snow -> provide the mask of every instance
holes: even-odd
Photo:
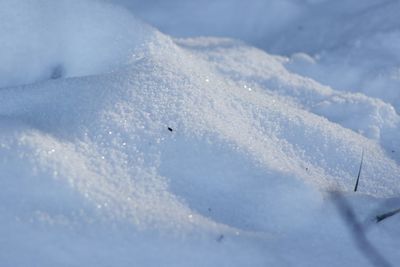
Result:
[[[112,0],[105,2],[95,1],[5,0],[0,3],[0,57],[2,64],[0,71],[0,259],[3,266],[351,266],[365,266],[370,263],[352,239],[352,228],[341,214],[332,191],[352,207],[368,238],[389,263],[396,264],[400,259],[397,251],[399,215],[375,224],[373,216],[399,208],[400,178],[398,94],[395,80],[384,75],[395,71],[397,46],[391,44],[396,38],[395,0],[375,7],[376,1],[349,4],[343,12],[344,1],[273,1],[269,4],[257,0],[246,10],[251,16],[235,16],[245,6],[241,1],[218,1],[210,3],[172,1],[167,3]],[[327,26],[342,13],[353,22],[343,20],[334,28],[332,35],[310,46],[308,34],[323,35]],[[307,34],[297,38],[293,31],[281,36],[277,33],[300,22]],[[219,37],[197,37],[202,34],[231,36],[246,40],[262,48],[257,48],[238,40]],[[358,193],[352,193],[363,153],[364,157]],[[353,16],[363,9],[375,19],[375,23],[365,24],[365,15]],[[144,22],[149,22],[176,37],[163,33]],[[206,4],[213,5],[209,10],[196,8]],[[381,76],[380,64],[386,65],[385,74]],[[326,17],[322,11],[328,7],[331,13]],[[259,26],[259,31],[248,33],[255,25]],[[268,5],[269,17],[261,12]],[[260,38],[265,38],[267,45],[260,46]],[[371,86],[362,87],[370,76]],[[198,27],[206,15],[210,20]],[[313,22],[320,21],[316,27],[309,27]],[[297,41],[288,42],[290,35]],[[347,24],[346,32],[339,29]]]
[[[0,57],[3,63],[0,69],[0,86],[5,87],[36,82],[53,78],[82,76],[114,71],[133,61],[134,49],[142,44],[151,32],[150,27],[138,22],[125,10],[115,7],[91,1],[66,0],[56,1],[41,0],[29,1],[20,0],[12,1],[7,1],[0,2],[0,32],[2,39],[0,46]]]
[[[270,52],[287,56],[291,59],[288,63],[288,68],[293,71],[312,78],[322,83],[344,91],[361,92],[366,95],[381,99],[393,105],[396,109],[400,109],[399,76],[399,46],[400,38],[398,14],[400,3],[395,0],[336,1],[318,0],[271,0],[267,1],[255,0],[243,1],[237,0],[169,1],[149,0],[144,3],[138,0],[106,0],[130,9],[136,15],[165,32],[179,37],[210,36],[231,37],[245,41]],[[315,63],[299,63],[298,53],[306,54]]]

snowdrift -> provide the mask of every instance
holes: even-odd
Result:
[[[375,98],[335,90],[287,70],[288,58],[271,55],[235,40],[215,38],[174,39],[135,19],[126,11],[112,6],[89,1],[42,1],[5,1],[0,4],[1,23],[9,28],[0,31],[8,42],[0,44],[0,57],[7,62],[0,71],[0,167],[1,179],[0,210],[1,260],[5,266],[133,266],[259,266],[272,265],[323,266],[364,265],[368,260],[356,253],[346,225],[337,214],[327,192],[336,191],[346,194],[352,191],[363,151],[364,161],[358,196],[348,199],[369,220],[389,197],[395,206],[400,191],[398,146],[399,116],[391,105]],[[394,218],[379,227],[371,227],[370,239],[384,244],[383,251],[390,261],[400,260],[395,248],[399,245],[393,233],[400,233],[394,226],[400,218]]]

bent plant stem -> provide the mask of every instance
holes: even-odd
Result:
[[[377,215],[376,218],[377,223],[378,223],[383,220],[392,216],[400,212],[400,208],[380,215]]]

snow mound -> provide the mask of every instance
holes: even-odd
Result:
[[[41,0],[25,1],[20,0],[0,2],[0,34],[2,38],[0,45],[0,58],[2,63],[0,67],[0,87],[12,86],[63,77],[68,77],[90,75],[113,71],[118,69],[128,64],[138,56],[135,52],[146,39],[152,35],[152,30],[132,17],[129,12],[115,6],[105,4],[94,1],[64,0],[59,1]]]
[[[16,61],[10,68],[23,66],[32,78],[0,76],[5,85],[45,81],[0,89],[0,189],[0,234],[2,238],[0,258],[7,266],[28,265],[33,262],[41,266],[131,266],[135,264],[150,266],[223,266],[308,265],[310,253],[323,248],[328,251],[310,260],[315,265],[364,265],[366,260],[354,253],[351,239],[343,233],[346,228],[327,199],[327,191],[351,192],[364,150],[364,160],[358,198],[352,199],[352,205],[368,210],[379,205],[382,199],[398,196],[400,192],[398,147],[399,118],[392,106],[361,94],[343,93],[286,70],[287,58],[274,56],[234,40],[210,38],[174,39],[138,22],[124,11],[94,2],[72,2],[71,7],[80,14],[91,11],[92,16],[67,17],[68,25],[78,25],[82,17],[87,20],[90,34],[83,35],[72,27],[69,57],[52,42],[49,50],[35,47],[34,42],[30,52],[43,56],[39,68]],[[399,260],[398,253],[389,248],[396,247],[396,241],[387,232],[373,229],[372,239],[387,244],[385,251],[391,259]],[[49,79],[38,72],[51,70],[47,67],[62,58],[66,79]],[[29,3],[19,2],[2,2],[6,14],[12,14],[12,3],[27,17]],[[60,3],[42,1],[31,8],[56,8]],[[114,43],[115,34],[121,34],[121,42]],[[345,111],[354,113],[354,119],[344,116]],[[332,254],[339,255],[337,261],[332,264]],[[112,24],[103,24],[106,18],[113,20]],[[20,43],[24,48],[30,41]]]

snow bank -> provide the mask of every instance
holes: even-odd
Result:
[[[33,84],[0,88],[0,213],[0,260],[7,266],[111,266],[145,265],[150,266],[294,266],[362,266],[368,263],[365,258],[356,253],[345,223],[338,216],[326,192],[332,190],[346,194],[352,190],[363,150],[365,155],[358,195],[349,199],[349,204],[363,211],[359,216],[368,222],[379,210],[391,207],[385,200],[400,194],[398,144],[399,117],[390,105],[364,95],[337,91],[287,70],[287,58],[273,56],[237,41],[213,38],[173,39],[137,21],[124,11],[94,2],[74,2],[67,7],[85,15],[69,18],[67,26],[73,29],[65,44],[71,49],[59,50],[58,43],[51,42],[44,48],[28,46],[32,53],[44,56],[37,67],[10,60],[10,68],[26,68],[32,79],[22,74],[11,80],[4,74],[4,86],[39,81]],[[384,245],[383,251],[390,261],[399,261],[398,243],[393,235],[398,218],[394,217],[381,228],[371,226],[369,239]],[[51,79],[39,75],[40,70],[51,72],[49,64],[59,58],[64,59],[65,79]],[[23,2],[2,2],[6,15],[19,10],[29,18],[28,4]],[[59,4],[44,1],[31,4],[37,15],[50,16],[53,12],[38,11],[37,7],[53,9]],[[90,27],[85,35],[74,28],[83,17]],[[16,47],[27,47],[26,37],[12,39]],[[123,39],[115,44],[114,37],[120,33]],[[354,113],[355,119],[345,115],[346,111]],[[43,29],[36,24],[31,30]],[[9,15],[17,21],[19,16]],[[102,18],[109,18],[107,25]]]

